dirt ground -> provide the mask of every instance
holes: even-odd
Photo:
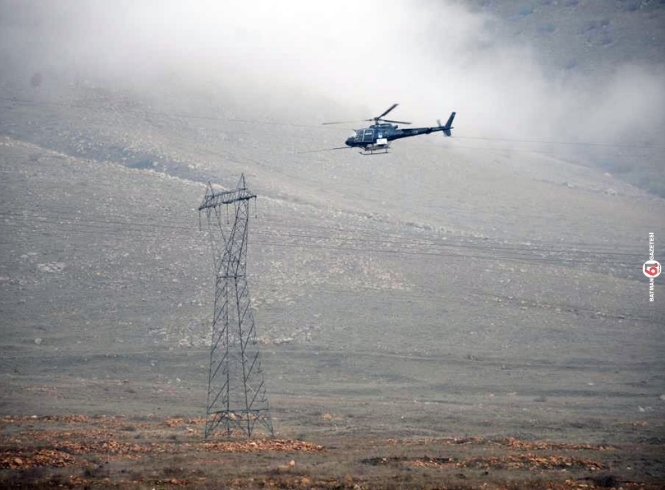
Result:
[[[12,103],[0,116],[0,488],[262,488],[665,488],[665,292],[662,281],[655,286],[656,303],[649,303],[649,284],[640,269],[648,253],[648,232],[655,231],[659,245],[665,233],[665,202],[607,174],[564,159],[518,151],[484,152],[404,141],[399,151],[362,163],[357,154],[292,154],[332,136],[313,127],[306,141],[301,126],[268,129],[246,128],[216,119],[144,118],[141,111],[109,112],[57,105],[52,111]],[[209,241],[199,229],[198,208],[208,180],[233,189],[242,172],[259,199],[252,218],[248,254],[249,285],[276,438],[203,440],[201,415],[206,401],[214,292]],[[82,106],[116,107],[122,101],[112,92],[91,89],[80,94]],[[165,113],[189,112],[166,106]]]
[[[4,416],[0,422],[0,486],[7,488],[270,488],[591,488],[663,488],[665,480],[662,476],[665,453],[663,444],[606,445],[568,442],[528,441],[510,437],[463,437],[386,439],[357,436],[323,434],[308,441],[262,437],[247,439],[240,436],[228,439],[214,437],[204,440],[202,436],[203,419],[111,416],[62,415],[58,416]],[[322,420],[333,418],[331,414],[322,414]]]

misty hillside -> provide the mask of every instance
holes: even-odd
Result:
[[[265,1],[225,7],[213,2],[164,2],[157,12],[151,2],[24,2],[0,1],[2,71],[0,75],[0,282],[2,411],[6,413],[202,413],[206,389],[213,296],[212,255],[197,212],[208,181],[225,190],[234,188],[242,172],[258,198],[250,223],[248,259],[249,286],[277,428],[284,431],[321,431],[320,414],[333,412],[341,421],[333,430],[407,434],[470,433],[481,431],[637,441],[663,437],[665,290],[656,278],[653,303],[641,266],[648,258],[648,232],[655,232],[657,260],[665,237],[665,213],[662,133],[665,126],[662,3],[642,1],[422,2],[338,3],[321,13],[312,1],[277,9]],[[322,126],[322,121],[372,118],[396,101],[395,117],[424,126],[457,110],[452,139],[437,134],[395,142],[388,155],[362,156],[350,149],[322,151],[342,145],[350,130],[370,123]]]
[[[243,141],[259,142],[266,137],[240,122],[221,134],[215,120],[238,120],[277,124],[268,131],[273,134],[301,127],[300,148],[310,150],[339,145],[346,131],[332,128],[314,138],[315,126],[326,120],[365,119],[394,101],[401,102],[400,115],[424,125],[457,109],[457,145],[475,146],[479,155],[491,150],[539,151],[601,170],[663,197],[662,135],[665,128],[664,69],[665,4],[644,0],[513,1],[435,2],[421,1],[407,10],[399,1],[381,3],[382,22],[362,22],[363,7],[351,17],[342,4],[328,11],[328,19],[309,19],[313,5],[288,16],[276,13],[267,4],[250,14],[251,7],[217,7],[201,1],[188,12],[169,2],[158,14],[150,11],[149,4],[110,8],[103,2],[31,2],[6,0],[0,3],[3,71],[0,77],[4,108],[35,115],[30,106],[37,106],[40,117],[58,116],[58,108],[73,104],[86,106],[98,116],[98,125],[132,114],[150,119],[158,128],[160,115],[190,114],[189,125],[213,118],[206,136],[220,142],[244,131]],[[50,125],[33,121],[29,127],[3,117],[4,130],[43,140]],[[93,91],[113,93],[117,99],[104,102]],[[280,150],[293,151],[287,138],[278,138]],[[375,46],[379,40],[380,48],[358,50],[358,46]]]
[[[552,69],[552,76],[569,75],[579,71],[611,77],[612,70],[626,63],[641,64],[660,64],[664,61],[662,47],[665,40],[664,22],[665,3],[659,0],[628,0],[606,1],[565,0],[511,1],[480,0],[473,2],[481,12],[490,12],[495,18],[491,24],[495,32],[499,31],[513,41],[533,44],[542,58]]]

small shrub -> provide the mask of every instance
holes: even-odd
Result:
[[[65,486],[62,475],[56,474],[49,476],[47,468],[41,467],[32,467],[27,469],[11,472],[3,472],[0,476],[0,488],[52,488]]]
[[[87,478],[103,478],[109,475],[108,467],[102,464],[98,465],[94,465],[86,467],[83,472],[83,476]]]
[[[172,466],[165,467],[163,468],[162,473],[165,477],[169,478],[173,478],[182,477],[186,476],[186,473],[183,467],[178,467],[174,465],[170,465]]]
[[[595,20],[590,20],[592,21],[588,21],[584,22],[580,31],[582,33],[586,33],[594,30],[598,28],[599,27],[599,23]]]
[[[132,471],[130,474],[130,480],[135,481],[141,481],[142,477],[143,479],[143,474],[139,471]]]
[[[592,477],[591,476],[591,480],[595,486],[606,488],[614,488],[619,482],[614,475],[610,474],[605,475],[600,475]]]
[[[612,165],[612,172],[619,174],[626,173],[630,172],[632,170],[632,166],[630,164],[626,163],[616,163]]]
[[[29,482],[37,482],[45,478],[47,474],[46,468],[42,467],[32,467],[20,472],[23,478]]]
[[[552,33],[556,30],[555,25],[551,22],[546,22],[548,23],[540,24],[538,27],[538,32],[542,34],[548,34]]]
[[[639,0],[632,0],[628,2],[627,2],[624,8],[626,12],[634,12],[639,10],[641,5],[641,1]]]
[[[649,185],[652,184],[652,180],[649,175],[641,174],[637,179],[637,185],[642,188],[648,188]]]
[[[133,162],[128,165],[130,168],[139,169],[151,169],[154,167],[153,162],[151,159],[147,158],[139,159],[141,158],[137,159]]]
[[[614,41],[611,35],[607,33],[605,33],[601,38],[600,40],[600,44],[604,46],[607,46],[613,44]]]
[[[647,190],[651,193],[660,197],[665,198],[665,182],[664,182],[653,181],[648,184]]]

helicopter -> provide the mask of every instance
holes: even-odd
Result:
[[[452,123],[457,112],[452,112],[445,125],[442,125],[440,120],[437,121],[438,126],[434,127],[406,128],[399,129],[397,124],[412,124],[408,122],[385,119],[383,118],[399,105],[395,103],[380,115],[376,117],[364,120],[375,123],[368,127],[356,130],[345,141],[346,147],[340,147],[334,149],[353,148],[362,148],[361,155],[370,155],[376,152],[381,152],[379,154],[387,153],[391,143],[393,140],[415,136],[441,131],[446,136],[451,136]],[[338,121],[321,123],[324,125],[349,123],[358,121]]]

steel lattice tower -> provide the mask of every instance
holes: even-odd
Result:
[[[244,173],[234,191],[215,192],[209,182],[204,199],[199,208],[199,214],[205,211],[214,258],[215,295],[206,416],[205,439],[221,424],[225,429],[228,437],[235,430],[241,430],[248,438],[258,423],[274,436],[256,335],[255,325],[247,286],[246,267],[249,214],[249,202],[257,196],[246,188]],[[229,209],[233,210],[233,222],[229,224]]]

